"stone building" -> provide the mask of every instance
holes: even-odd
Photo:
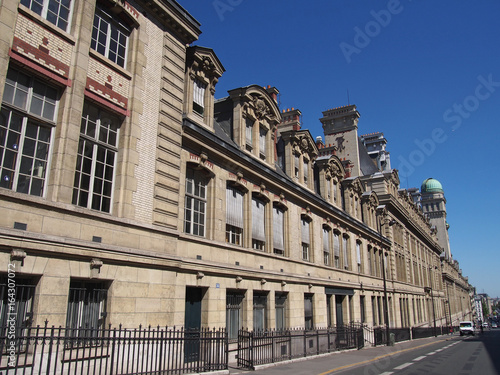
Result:
[[[444,305],[452,306],[451,315],[470,315],[469,284],[449,259],[440,259],[443,249],[427,218],[406,190],[400,190],[397,170],[380,172],[357,137],[358,113],[354,105],[324,111],[325,142],[314,140],[300,122],[300,110],[278,108],[276,87],[252,85],[231,90],[223,97],[215,100],[215,87],[225,69],[212,49],[193,45],[200,33],[200,24],[174,0],[144,1],[71,0],[65,3],[49,0],[39,2],[5,0],[0,9],[0,94],[2,98],[0,124],[0,253],[1,263],[15,268],[17,325],[44,324],[80,327],[159,325],[194,327],[227,327],[230,337],[235,339],[238,328],[323,327],[357,322],[373,326],[385,324],[384,297],[387,293],[389,326],[444,324],[450,318]],[[0,274],[4,292],[7,278],[6,268]],[[454,300],[450,301],[447,286],[455,288]],[[6,296],[1,303],[4,320]]]

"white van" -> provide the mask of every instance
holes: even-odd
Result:
[[[468,336],[469,334],[474,336],[474,325],[472,321],[463,321],[459,323],[459,324],[460,335],[462,336],[467,334]]]

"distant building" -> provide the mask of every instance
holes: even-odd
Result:
[[[375,163],[380,171],[387,172],[391,170],[390,157],[390,153],[386,149],[387,140],[382,132],[376,132],[374,133],[366,134],[360,136],[361,141],[366,148],[369,155]]]

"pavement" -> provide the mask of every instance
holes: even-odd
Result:
[[[354,368],[363,365],[380,361],[387,361],[391,357],[406,352],[458,337],[458,334],[454,334],[408,341],[397,343],[393,346],[366,347],[359,350],[350,350],[335,352],[327,354],[302,358],[271,364],[257,366],[255,370],[247,370],[229,367],[229,374],[234,375],[238,374],[287,375],[325,375],[334,373],[345,369]]]

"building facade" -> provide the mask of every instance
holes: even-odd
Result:
[[[236,337],[238,328],[259,329],[338,326],[354,322],[375,326],[403,327],[448,324],[471,313],[469,284],[450,257],[440,257],[444,250],[428,218],[407,190],[400,190],[397,170],[378,170],[357,136],[358,113],[354,105],[324,111],[322,120],[326,141],[314,140],[300,122],[300,110],[278,108],[276,87],[251,85],[230,90],[225,97],[215,99],[215,87],[225,69],[212,49],[193,45],[200,33],[200,24],[174,0],[148,1],[71,0],[64,4],[54,0],[40,2],[5,0],[0,9],[0,21],[4,31],[0,37],[0,94],[2,98],[0,124],[0,208],[0,261],[15,270],[17,323],[20,327],[48,322],[57,326],[97,328],[110,324],[132,328],[141,325],[199,327],[226,327],[231,339]],[[1,284],[5,292],[8,269],[3,269]],[[2,321],[6,320],[6,296],[2,302]],[[387,323],[383,296],[387,295]]]

